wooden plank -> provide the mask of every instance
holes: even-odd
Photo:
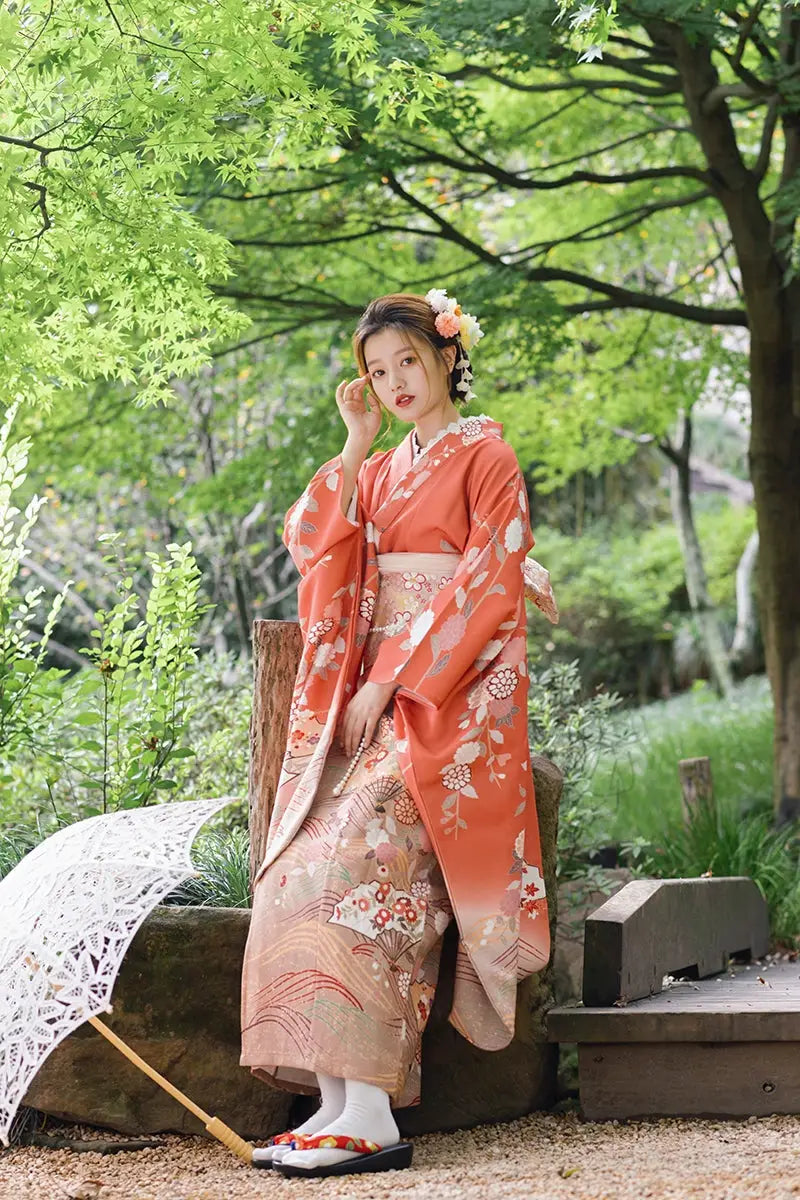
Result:
[[[800,1041],[800,963],[780,963],[770,966],[756,965],[736,967],[728,974],[694,983],[673,986],[662,992],[622,1006],[598,1007],[562,1007],[551,1009],[548,1015],[548,1036],[551,1040],[570,1043],[685,1042]]]
[[[653,1116],[689,1116],[734,1117],[780,1113],[800,1113],[800,1041],[786,1044],[753,1042],[729,1044],[692,1043],[688,1044],[581,1045],[579,1052],[581,1110],[585,1118],[592,1121]]]
[[[586,1006],[607,1006],[621,1000],[628,1002],[660,991],[664,975],[690,974],[699,979],[724,971],[730,956],[759,957],[767,952],[769,932],[767,906],[756,885],[745,876],[678,880],[634,880],[604,904],[586,920],[584,954],[583,999]]]
[[[286,746],[291,700],[303,645],[300,627],[296,621],[259,620],[253,622],[254,693],[250,729],[249,785],[250,873],[251,886],[265,854],[269,824]]]

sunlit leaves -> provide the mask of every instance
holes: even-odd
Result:
[[[152,0],[131,7],[96,0],[34,1],[20,10],[3,9],[0,24],[0,190],[0,281],[5,299],[0,387],[40,403],[50,404],[62,390],[99,376],[134,381],[142,404],[170,398],[169,378],[196,372],[215,342],[238,335],[248,319],[209,290],[209,280],[223,281],[231,271],[230,246],[178,203],[182,181],[195,163],[208,166],[220,182],[247,186],[261,171],[315,159],[331,148],[351,123],[352,115],[331,81],[319,82],[307,68],[306,55],[326,63],[329,78],[337,67],[378,80],[377,106],[400,90],[415,119],[423,112],[432,84],[425,73],[406,64],[374,63],[382,10],[370,0],[355,6],[329,0],[300,5],[241,0],[170,9]],[[391,25],[397,34],[410,30],[405,14],[394,12]],[[416,28],[419,44],[433,36]]]

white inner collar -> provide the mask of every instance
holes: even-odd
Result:
[[[465,415],[465,414],[436,432],[426,443],[424,447],[419,445],[416,428],[412,428],[411,436],[412,458],[412,464],[423,454],[428,452],[431,447],[448,433],[458,432],[461,426],[468,421],[486,422],[492,419],[486,414]]]

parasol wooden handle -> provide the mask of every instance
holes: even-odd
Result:
[[[144,1073],[203,1122],[206,1130],[219,1140],[242,1160],[251,1165],[253,1156],[253,1145],[243,1139],[216,1117],[212,1117],[147,1063],[107,1026],[98,1017],[89,1017],[89,1023],[119,1051]]]

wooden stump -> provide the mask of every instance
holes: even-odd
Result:
[[[687,826],[702,810],[712,817],[716,813],[710,762],[708,757],[681,759],[678,764],[682,798],[683,817]]]
[[[250,758],[248,794],[250,839],[250,887],[265,855],[268,829],[284,756],[293,688],[302,652],[302,635],[297,621],[257,620],[253,624],[254,695],[250,727]]]

